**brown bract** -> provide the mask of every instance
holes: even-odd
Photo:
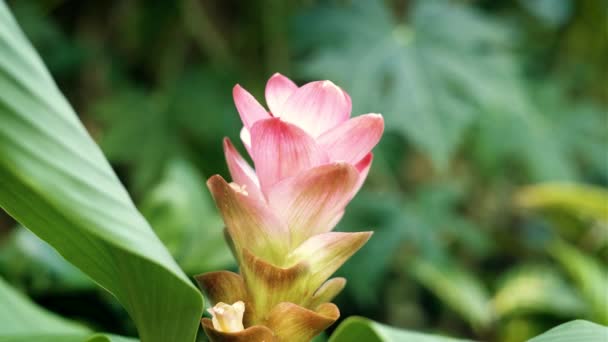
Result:
[[[203,318],[201,321],[204,331],[212,342],[278,342],[272,331],[267,327],[259,325],[253,326],[239,332],[231,333],[221,332],[214,329],[211,320],[207,318]]]
[[[220,302],[232,303],[240,300],[245,302],[244,324],[246,329],[240,332],[232,333],[217,331],[210,320],[206,318],[202,318],[202,326],[211,340],[219,342],[230,341],[261,341],[284,342],[291,341],[298,342],[308,341],[320,333],[337,320],[340,314],[336,305],[328,302],[317,304],[321,298],[331,300],[343,287],[345,282],[344,278],[335,278],[327,282],[313,294],[307,304],[316,306],[312,309],[290,302],[271,303],[281,297],[292,295],[286,293],[289,283],[298,277],[293,275],[302,272],[301,266],[288,269],[281,269],[266,263],[245,252],[251,268],[262,268],[258,274],[262,275],[263,282],[267,284],[274,283],[273,287],[283,288],[283,294],[278,296],[269,296],[273,291],[264,294],[261,298],[266,298],[266,302],[257,306],[253,302],[245,280],[238,274],[226,271],[213,272],[200,275],[196,277],[200,287],[213,304]],[[256,307],[265,309],[256,315]]]

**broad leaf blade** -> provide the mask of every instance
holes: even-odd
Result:
[[[361,317],[350,317],[340,324],[330,338],[328,342],[354,342],[358,341],[375,342],[461,342],[468,341],[458,339],[403,330],[384,325]]]
[[[119,336],[103,334],[92,334],[88,328],[59,317],[37,306],[22,294],[12,288],[0,278],[0,307],[4,309],[0,311],[0,341],[5,342],[28,342],[32,341],[43,342],[82,342],[86,341],[111,342],[134,342],[138,340]]]
[[[39,342],[136,342],[140,340],[107,334],[95,334],[90,336],[78,334],[28,334],[30,335],[25,335],[5,337],[0,336],[0,341],[5,342],[30,342],[34,341]]]
[[[577,342],[581,341],[590,342],[604,342],[608,340],[608,328],[597,324],[582,320],[575,320],[556,327],[528,341],[529,342]]]
[[[89,278],[59,255],[55,249],[39,238],[29,230],[18,225],[0,245],[0,268],[6,280],[15,286],[26,289],[30,293],[40,294],[42,293],[89,290],[97,286]]]
[[[4,3],[0,1],[0,204],[8,213],[51,245],[68,260],[117,297],[134,320],[143,341],[194,341],[202,308],[202,296],[180,269],[133,204],[108,163],[56,86],[36,53],[23,35]]]
[[[0,309],[0,340],[4,340],[10,336],[31,335],[35,331],[36,334],[58,335],[85,335],[90,332],[87,328],[56,316],[38,307],[22,294],[12,288],[0,277]]]

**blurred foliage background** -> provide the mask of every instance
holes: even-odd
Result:
[[[215,172],[227,176],[220,142],[225,135],[237,142],[240,122],[231,97],[231,87],[238,82],[261,99],[266,78],[278,71],[301,83],[329,78],[351,93],[355,113],[380,112],[385,116],[387,131],[376,151],[374,165],[366,185],[350,206],[339,230],[375,229],[374,238],[339,272],[350,280],[345,292],[337,299],[343,316],[361,315],[399,327],[488,341],[522,341],[555,325],[578,317],[608,325],[608,13],[606,0],[418,1],[396,0],[292,1],[272,0],[86,1],[64,0],[8,1],[17,19],[90,132],[96,138],[140,208],[187,274],[235,267],[221,235],[222,223],[203,182]],[[0,275],[47,308],[100,330],[133,336],[134,327],[118,304],[43,242],[0,212]]]

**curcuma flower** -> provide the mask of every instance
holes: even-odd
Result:
[[[372,162],[371,150],[378,142],[385,126],[380,114],[367,114],[350,119],[351,100],[347,93],[330,81],[312,82],[299,87],[283,75],[275,74],[268,81],[265,94],[270,112],[238,84],[233,91],[236,106],[244,125],[240,136],[253,161],[254,170],[226,137],[223,148],[232,179],[230,184],[218,175],[211,177],[207,183],[225,222],[228,241],[239,264],[239,274],[226,271],[212,272],[197,276],[197,281],[207,296],[215,305],[211,310],[213,320],[204,318],[201,323],[212,341],[308,341],[339,319],[339,309],[330,301],[345,287],[345,278],[328,278],[371,237],[371,232],[345,233],[331,231],[340,220],[347,205],[364,182]]]

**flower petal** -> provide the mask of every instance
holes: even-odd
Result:
[[[213,305],[220,302],[232,303],[238,301],[247,301],[248,297],[244,282],[241,276],[233,272],[225,271],[217,271],[215,272],[209,272],[204,274],[196,275],[195,278],[201,289],[210,300]]]
[[[343,90],[330,81],[319,81],[309,83],[297,89],[285,102],[282,107],[281,119],[294,124],[308,132],[311,136],[316,137],[347,120],[350,115],[352,106],[350,98]]]
[[[318,289],[314,293],[307,307],[316,307],[323,303],[331,302],[344,288],[346,284],[346,279],[342,277],[337,277],[328,280]]]
[[[313,235],[329,231],[338,223],[335,217],[339,217],[346,206],[357,183],[359,174],[353,165],[345,163],[324,164],[276,184],[267,195],[269,205],[275,213],[281,217],[283,221],[287,223],[288,228],[291,232],[293,246],[297,246],[309,237]]]
[[[313,311],[289,302],[283,302],[276,306],[269,314],[265,324],[277,336],[279,341],[302,342],[306,342],[310,341],[332,324],[339,318],[340,314],[338,307],[334,304],[330,303],[326,303],[320,306]]]
[[[225,137],[224,142],[224,152],[227,163],[232,179],[232,181],[244,187],[244,190],[256,199],[264,200],[259,187],[259,182],[255,173],[255,172],[248,163],[239,153],[229,139]]]
[[[210,300],[212,305],[222,302],[227,303],[233,303],[239,301],[244,301],[246,309],[243,321],[246,327],[252,323],[252,318],[254,317],[253,308],[251,304],[243,278],[238,274],[227,271],[217,271],[215,272],[209,272],[204,274],[196,275],[195,278],[201,289],[205,295]]]
[[[271,261],[281,260],[289,246],[289,234],[285,224],[278,219],[262,202],[235,189],[220,176],[216,174],[208,180],[207,184],[221,213],[228,232],[234,244],[236,253],[240,255],[244,246],[250,249],[257,255]]]
[[[245,280],[249,294],[253,302],[253,312],[263,315],[268,313],[272,308],[281,302],[288,301],[300,304],[307,299],[302,295],[308,289],[307,284],[308,269],[306,264],[302,262],[286,268],[281,267],[260,258],[245,248],[243,254],[241,265],[241,271]],[[256,317],[257,321],[264,317]]]
[[[267,193],[268,189],[276,183],[286,178],[297,174],[327,161],[327,156],[317,146],[314,140],[301,129],[278,118],[272,118],[257,122],[251,129],[251,151],[259,181],[263,192]]]
[[[209,338],[211,342],[241,342],[262,341],[275,342],[276,340],[272,331],[267,327],[260,325],[251,326],[242,331],[229,333],[216,330],[213,326],[212,320],[208,318],[203,318],[201,321],[202,326],[206,334]]]
[[[358,178],[357,183],[352,194],[353,198],[363,185],[369,173],[373,159],[373,153],[368,153],[362,160],[358,162],[355,166],[359,173],[359,177]]]
[[[309,266],[308,287],[317,288],[324,282],[347,260],[368,241],[373,232],[358,232],[354,233],[334,232],[330,232],[313,236],[307,240],[289,254],[287,265],[296,265],[305,261]]]
[[[237,84],[233,89],[233,98],[238,112],[245,127],[250,128],[254,125],[253,124],[259,120],[265,119],[270,117],[269,113],[266,110],[252,95],[239,85]]]
[[[245,126],[241,129],[240,134],[240,138],[242,142],[250,156],[251,156],[251,136],[249,130]]]
[[[322,149],[327,152],[331,160],[336,160],[345,161],[353,164],[359,161],[366,156],[379,141],[382,135],[384,128],[384,122],[381,114],[367,114],[353,118],[330,130],[321,135],[316,141]]]
[[[288,78],[276,72],[268,81],[265,90],[266,101],[273,116],[280,117],[283,111],[282,108],[287,99],[294,91],[298,89],[298,86]]]

